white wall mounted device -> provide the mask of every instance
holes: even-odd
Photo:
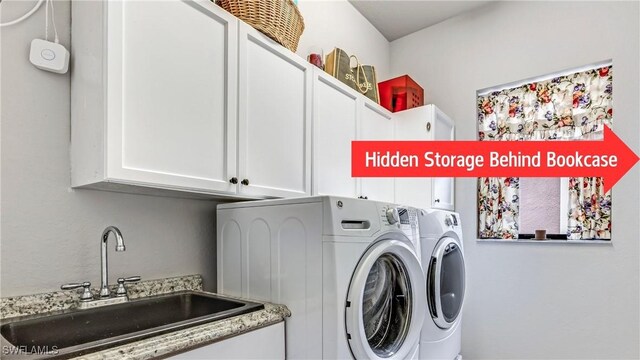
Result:
[[[40,69],[56,73],[63,74],[68,71],[69,61],[70,55],[68,50],[61,44],[40,39],[33,39],[31,44],[29,61],[35,66]]]
[[[37,11],[44,2],[45,6],[45,39],[34,39],[31,43],[29,59],[32,64],[40,69],[60,74],[64,74],[68,71],[70,55],[69,51],[65,47],[59,43],[59,39],[55,22],[55,12],[53,0],[37,0],[33,8],[23,15],[18,18],[8,22],[0,23],[0,27],[6,27],[18,24],[27,19]],[[54,33],[54,42],[48,41],[49,37],[49,11],[51,11],[51,17]]]

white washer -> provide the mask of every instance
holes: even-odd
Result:
[[[448,360],[459,359],[461,348],[461,318],[465,292],[465,268],[461,225],[459,215],[454,212],[439,210],[421,210],[418,214],[421,239],[422,262],[426,280],[428,310],[425,319],[420,342],[420,359],[444,359]]]
[[[426,290],[419,249],[420,240],[415,209],[366,200],[332,197],[312,197],[282,200],[268,200],[219,205],[217,215],[218,293],[285,304],[293,313],[286,321],[286,352],[288,358],[299,359],[412,359],[417,358],[420,335],[426,312]]]

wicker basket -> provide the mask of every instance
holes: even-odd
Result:
[[[304,29],[304,24],[303,19],[297,7],[292,0],[217,0],[216,3],[224,9],[295,53],[300,37]]]

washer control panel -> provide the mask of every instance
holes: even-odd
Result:
[[[411,207],[399,206],[389,204],[385,204],[379,208],[382,227],[385,227],[399,230],[403,232],[412,243],[416,250],[419,251],[420,238],[418,214],[419,210]]]
[[[399,207],[398,210],[399,217],[400,219],[400,223],[404,225],[410,225],[411,223],[411,217],[410,209],[406,208]],[[415,218],[415,213],[414,211],[413,217]]]
[[[413,208],[409,207],[387,205],[382,207],[381,212],[381,218],[383,225],[392,226],[401,229],[405,230],[409,230],[413,228],[417,228],[417,210]]]

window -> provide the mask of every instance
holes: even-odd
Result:
[[[608,62],[576,71],[544,77],[478,92],[477,98],[478,136],[481,141],[574,140],[601,140],[604,126],[612,123],[612,65]],[[478,178],[478,231],[480,239],[524,239],[532,230],[545,229],[547,233],[573,240],[610,240],[611,228],[611,194],[604,193],[602,178],[590,177],[560,179]]]
[[[561,206],[561,198],[567,196],[568,192],[568,188],[563,188],[561,184],[563,179],[559,178],[520,178],[520,185],[519,238],[533,238],[536,230],[542,229],[546,230],[547,238],[553,238],[566,239],[567,229],[567,221],[562,222],[563,218],[567,218],[567,206]]]

